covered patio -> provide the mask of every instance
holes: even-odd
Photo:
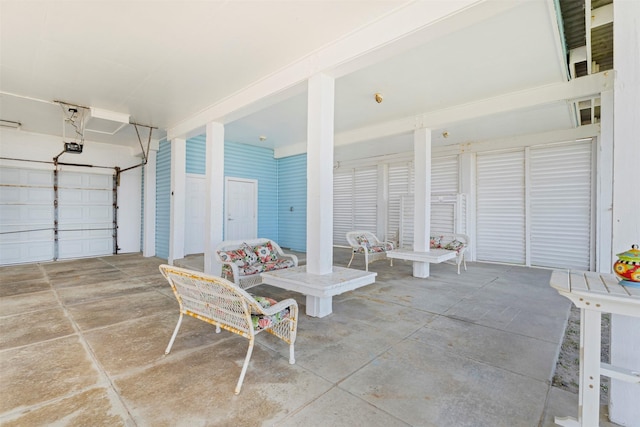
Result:
[[[232,394],[247,347],[247,340],[224,331],[218,336],[212,326],[187,317],[169,356],[163,354],[178,317],[177,302],[158,270],[161,259],[131,254],[70,261],[0,267],[1,314],[4,326],[0,341],[0,367],[6,386],[0,392],[0,423],[4,426],[62,424],[68,425],[239,426],[275,425],[282,426],[552,426],[555,416],[577,416],[577,395],[551,385],[571,303],[549,286],[550,270],[481,263],[468,263],[468,271],[458,275],[453,264],[433,264],[429,279],[413,278],[411,262],[374,262],[369,268],[379,274],[374,284],[334,297],[333,313],[324,319],[300,315],[295,365],[288,365],[288,348],[272,336],[259,335],[240,396]],[[305,296],[262,285],[251,292],[277,298],[294,297],[304,314]],[[334,249],[334,264],[346,266],[351,255],[347,249]],[[176,263],[202,271],[203,256],[192,256]],[[352,267],[365,268],[361,258]]]

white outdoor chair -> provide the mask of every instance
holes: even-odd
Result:
[[[352,255],[347,268],[349,268],[354,258],[355,254],[359,253],[364,254],[365,260],[365,268],[368,272],[368,265],[372,262],[382,259],[387,259],[386,252],[394,249],[394,246],[392,242],[384,241],[380,241],[372,232],[357,230],[357,231],[346,232],[346,238],[352,249]],[[393,259],[390,259],[390,266],[393,266]]]
[[[188,315],[216,326],[216,332],[219,333],[221,328],[249,339],[249,346],[237,385],[235,389],[235,395],[240,392],[252,352],[256,335],[264,330],[289,343],[289,364],[295,364],[294,347],[297,330],[298,308],[295,299],[287,299],[279,302],[263,297],[254,297],[228,280],[198,272],[162,264],[159,269],[171,286],[180,306],[180,315],[175,329],[164,354],[169,353],[179,330],[184,314]]]

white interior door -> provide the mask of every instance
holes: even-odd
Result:
[[[237,240],[257,238],[257,190],[258,182],[254,180],[226,177],[225,202],[225,240]]]
[[[203,231],[205,226],[205,176],[188,174],[186,177],[186,203],[185,226],[185,255],[204,253],[204,235]]]

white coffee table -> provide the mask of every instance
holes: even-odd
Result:
[[[261,273],[264,283],[281,288],[301,293],[306,295],[306,314],[315,317],[324,317],[332,313],[332,297],[343,293],[375,282],[376,272],[371,272],[334,266],[332,273],[321,275],[307,273],[306,266],[301,266]]]

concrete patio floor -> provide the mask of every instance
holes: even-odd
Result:
[[[267,334],[259,334],[241,394],[232,394],[247,350],[248,340],[224,331],[218,335],[210,324],[186,317],[169,356],[163,354],[178,317],[177,301],[157,269],[162,260],[129,254],[89,259],[0,267],[0,318],[3,324],[0,345],[0,425],[6,426],[68,425],[87,426],[420,426],[553,426],[554,416],[576,416],[578,395],[550,386],[571,303],[549,287],[549,270],[468,262],[468,271],[458,275],[453,264],[432,265],[430,279],[413,278],[411,263],[378,261],[369,267],[378,273],[376,283],[334,298],[332,315],[319,319],[300,314],[295,365],[288,365],[288,345]],[[263,285],[252,289],[252,293],[297,300],[304,314],[305,297],[298,294]],[[335,249],[334,264],[346,266],[350,255],[348,249]],[[181,260],[182,265],[202,270],[202,255]],[[361,257],[351,267],[364,268]]]

